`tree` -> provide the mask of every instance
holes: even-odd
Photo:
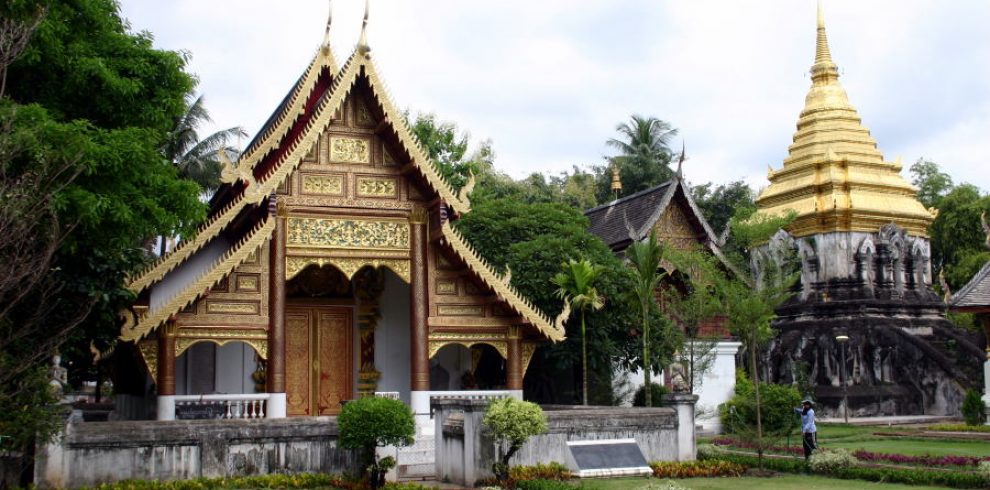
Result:
[[[18,299],[3,298],[6,309],[0,321],[0,331],[4,340],[2,375],[14,378],[0,385],[0,402],[6,406],[25,406],[36,401],[37,380],[54,348],[60,348],[69,362],[71,383],[92,374],[91,340],[104,349],[117,336],[117,312],[134,298],[123,285],[125,277],[147,260],[141,246],[149,237],[192,231],[206,213],[194,183],[181,180],[160,151],[173,120],[184,111],[184,96],[193,86],[193,78],[183,71],[186,59],[178,53],[153,49],[149,34],[129,34],[115,2],[108,0],[23,1],[0,5],[0,18],[47,7],[47,12],[19,58],[7,68],[6,99],[0,100],[0,138],[5,138],[0,163],[6,192],[33,193],[36,204],[16,211],[22,219],[36,219],[38,227],[24,235],[28,255],[3,255],[0,270],[13,270],[26,259],[49,267],[38,267],[40,277],[21,279]]]
[[[696,388],[701,384],[703,377],[714,365],[717,337],[701,335],[701,328],[704,322],[710,321],[721,313],[721,305],[715,295],[715,282],[723,267],[711,254],[701,250],[690,250],[684,251],[672,250],[668,255],[670,261],[678,271],[682,272],[689,282],[686,294],[671,294],[668,304],[668,311],[684,330],[686,339],[680,351],[680,362],[684,363],[688,373],[688,391],[693,394]]]
[[[547,419],[541,408],[534,403],[520,400],[510,397],[504,397],[491,402],[486,410],[483,422],[490,430],[499,452],[499,457],[492,467],[494,473],[504,487],[509,475],[509,460],[522,446],[529,438],[546,432],[548,428]]]
[[[246,137],[247,133],[240,127],[233,127],[215,132],[200,140],[197,130],[201,124],[212,122],[201,95],[190,101],[191,94],[187,98],[188,105],[185,112],[176,121],[173,128],[167,137],[163,150],[165,157],[177,167],[181,177],[196,182],[205,193],[213,193],[220,184],[220,175],[223,165],[217,152],[223,152],[230,161],[235,161],[241,152],[233,144],[237,138]]]
[[[369,485],[373,489],[381,488],[384,484],[384,478],[387,471],[396,465],[396,460],[390,456],[377,460],[375,454],[376,448],[387,446],[405,446],[414,443],[415,423],[411,409],[399,400],[375,397],[363,397],[345,404],[338,418],[340,430],[340,443],[342,447],[360,450],[360,463]]]
[[[912,184],[918,188],[917,197],[926,208],[937,208],[941,200],[946,194],[952,190],[953,184],[952,178],[941,170],[940,166],[936,163],[920,157],[910,168],[912,176]]]
[[[455,123],[442,121],[433,113],[417,113],[414,121],[410,122],[410,128],[420,142],[430,158],[438,165],[441,174],[455,190],[462,188],[467,182],[471,173],[478,174],[485,171],[491,171],[494,155],[490,141],[482,141],[475,152],[468,154],[470,133],[459,131]],[[404,114],[408,124],[410,115],[407,110]]]
[[[740,212],[746,212],[751,213],[756,211],[754,191],[742,180],[713,187],[712,182],[692,187],[692,196],[696,204],[700,208],[709,224],[716,234],[722,234],[728,225],[733,216]]]
[[[990,258],[984,244],[986,235],[982,231],[980,220],[983,213],[990,215],[990,196],[984,195],[977,187],[970,184],[962,184],[955,187],[939,200],[939,214],[929,228],[929,234],[931,238],[933,272],[936,276],[943,272],[948,285],[955,290],[966,284]]]
[[[621,123],[615,127],[621,138],[611,138],[605,144],[618,150],[620,154],[610,159],[608,165],[597,167],[596,171],[598,186],[598,202],[611,201],[611,165],[618,165],[623,188],[619,198],[658,185],[671,179],[674,173],[668,166],[672,158],[672,152],[668,146],[677,132],[670,124],[655,117],[646,117],[634,114],[628,122]]]
[[[600,310],[604,305],[604,298],[600,296],[594,285],[595,280],[601,272],[601,267],[596,265],[585,259],[579,261],[571,259],[561,264],[562,272],[554,276],[553,283],[558,287],[557,295],[571,306],[572,310],[580,313],[581,321],[582,367],[582,395],[583,405],[588,405],[587,347],[586,335],[585,314],[588,310]]]
[[[637,241],[626,249],[626,258],[632,267],[634,280],[633,288],[629,292],[629,297],[639,308],[641,315],[642,353],[646,407],[652,406],[651,385],[651,376],[653,369],[650,352],[650,310],[656,301],[657,288],[665,273],[659,269],[664,256],[664,247],[657,241],[655,231],[652,231],[646,241]]]

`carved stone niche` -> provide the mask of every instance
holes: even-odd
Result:
[[[864,292],[867,297],[873,297],[876,283],[877,267],[877,250],[872,237],[866,237],[861,243],[855,255],[855,260],[856,276],[864,288]]]

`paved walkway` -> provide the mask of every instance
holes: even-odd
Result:
[[[849,425],[870,426],[914,425],[948,423],[959,420],[950,416],[918,415],[908,415],[904,416],[855,417],[849,417]],[[818,418],[817,422],[824,423],[844,423],[844,418],[840,417],[834,418]]]

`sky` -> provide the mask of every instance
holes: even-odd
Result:
[[[373,56],[397,107],[432,113],[470,133],[471,141],[492,140],[498,169],[518,179],[536,171],[552,174],[596,164],[615,152],[604,144],[633,113],[660,118],[679,130],[673,149],[686,148],[685,176],[694,184],[744,179],[756,189],[766,186],[767,167],[781,168],[810,84],[808,72],[814,57],[816,6],[815,0],[372,0],[367,34]],[[910,164],[922,157],[939,163],[955,180],[990,189],[990,3],[985,0],[823,0],[832,55],[851,100],[888,161],[902,157],[906,179]],[[121,0],[121,11],[134,31],[150,31],[158,48],[186,51],[215,124],[202,132],[241,125],[253,136],[307,65],[322,40],[328,12],[328,0]],[[334,0],[331,36],[338,62],[344,62],[358,40],[364,0]]]

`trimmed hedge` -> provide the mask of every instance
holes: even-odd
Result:
[[[684,478],[707,477],[734,477],[741,476],[746,472],[746,467],[740,464],[721,460],[703,460],[699,461],[677,462],[654,462],[650,464],[654,477],[661,478],[673,478],[677,479]]]
[[[806,462],[802,459],[763,457],[763,468],[775,471],[790,473],[809,473],[810,470]],[[730,453],[727,452],[714,457],[706,458],[705,461],[714,460],[726,461],[749,467],[759,467],[758,456],[753,456]]]
[[[225,478],[200,478],[185,480],[159,481],[143,480],[127,480],[111,483],[105,483],[93,488],[100,490],[199,490],[222,489],[243,489],[292,488],[298,489],[307,488],[334,488],[344,490],[357,490],[364,487],[362,483],[336,475],[324,474],[302,473],[298,474],[276,474],[260,476]]]

